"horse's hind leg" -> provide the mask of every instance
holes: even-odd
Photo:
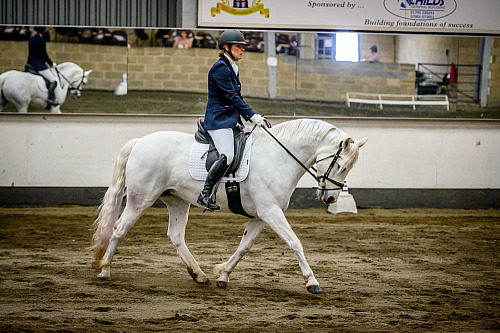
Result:
[[[114,226],[113,233],[110,239],[109,244],[100,264],[101,270],[100,274],[98,276],[99,279],[106,280],[110,280],[110,269],[113,256],[119,243],[130,229],[143,214],[146,209],[150,207],[150,205],[140,205],[132,203],[128,198],[126,206],[122,214]]]
[[[11,102],[13,106],[15,106],[19,113],[27,113],[28,111],[28,104],[30,103],[24,103],[17,101],[12,100]]]
[[[215,267],[214,272],[218,277],[216,282],[218,287],[225,289],[229,289],[229,276],[232,271],[236,266],[243,256],[249,251],[255,240],[265,225],[263,221],[259,219],[251,219],[248,223],[244,232],[240,243],[237,249],[227,262],[220,264]]]
[[[171,195],[162,196],[161,199],[167,206],[169,213],[168,235],[182,260],[186,265],[189,273],[195,282],[202,284],[211,284],[205,273],[202,271],[197,262],[190,252],[185,242],[185,229],[187,224],[190,205],[188,202]]]
[[[28,111],[28,105],[20,105],[22,106],[18,107],[18,112],[21,113],[27,113]]]

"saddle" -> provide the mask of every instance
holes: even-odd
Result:
[[[233,130],[234,142],[234,158],[228,170],[227,175],[235,174],[239,167],[244,154],[247,139],[250,137],[251,132],[239,123]],[[204,119],[200,118],[197,123],[198,129],[195,135],[195,141],[200,143],[209,145],[205,166],[206,170],[208,171],[214,162],[219,158],[219,154],[216,149],[212,139],[209,134],[204,128]],[[240,188],[239,183],[235,180],[228,180],[225,184],[226,193],[228,200],[228,206],[233,213],[245,216],[250,218],[254,217],[245,212],[241,203]]]
[[[26,64],[24,69],[24,73],[25,72],[42,77],[46,85],[46,88],[49,89],[50,83],[47,79],[38,73],[39,72],[35,70],[32,65],[28,64]]]
[[[246,142],[251,132],[246,128],[239,124],[233,129],[234,143],[234,157],[232,162],[228,170],[227,174],[234,174],[237,170],[241,162],[244,150],[245,150]],[[214,162],[219,158],[219,154],[215,147],[214,143],[208,132],[204,128],[204,119],[200,118],[197,122],[198,129],[195,135],[195,140],[200,143],[205,144],[209,144],[209,149],[207,153],[206,165],[206,170],[208,171]]]

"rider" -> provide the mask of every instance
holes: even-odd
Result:
[[[34,70],[38,72],[43,77],[50,82],[48,89],[49,89],[47,105],[49,107],[59,105],[55,98],[55,90],[57,86],[57,77],[48,69],[47,64],[51,67],[55,67],[56,65],[49,57],[46,50],[46,43],[43,37],[43,35],[46,29],[44,26],[38,26],[34,28],[35,34],[30,38],[28,43],[29,47],[29,53],[27,63],[32,66]]]
[[[221,209],[211,198],[213,188],[227,170],[234,157],[234,149],[233,128],[242,123],[240,115],[247,121],[251,121],[259,126],[263,126],[265,120],[263,116],[257,114],[246,104],[241,95],[241,85],[239,79],[237,61],[241,59],[244,51],[244,47],[247,43],[242,33],[237,30],[226,30],[219,36],[219,59],[211,68],[208,75],[208,101],[205,115],[204,128],[210,135],[219,154],[219,158],[210,168],[203,188],[196,202],[209,210]]]

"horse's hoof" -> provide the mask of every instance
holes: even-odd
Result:
[[[98,279],[101,281],[111,281],[111,277],[109,276],[98,276]]]
[[[200,276],[195,279],[195,281],[196,283],[204,285],[210,285],[211,283],[211,281],[205,276]]]
[[[223,281],[216,281],[217,288],[218,287],[222,289],[228,290],[230,289],[229,282]]]
[[[310,293],[317,294],[322,293],[322,288],[318,285],[310,285],[312,286],[308,286],[307,289]]]

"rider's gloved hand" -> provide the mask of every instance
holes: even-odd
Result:
[[[255,114],[250,118],[250,122],[251,121],[257,125],[257,126],[261,126],[261,127],[265,125],[265,119],[262,115],[256,114]]]
[[[51,67],[54,68],[58,65],[54,62],[53,63]]]

